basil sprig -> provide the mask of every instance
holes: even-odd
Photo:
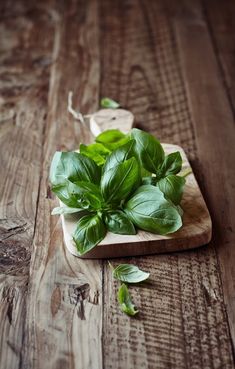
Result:
[[[159,141],[148,133],[135,128],[127,136],[116,128],[101,133],[91,145],[80,145],[80,152],[56,152],[53,158],[50,170],[50,180],[52,190],[65,206],[54,209],[53,214],[69,214],[78,213],[79,218],[76,230],[73,236],[78,252],[82,255],[89,251],[99,243],[105,236],[107,231],[118,234],[134,235],[140,229],[150,232],[164,235],[177,231],[182,225],[182,210],[179,205],[182,198],[185,181],[184,177],[177,175],[182,168],[182,159],[179,151],[166,156]]]

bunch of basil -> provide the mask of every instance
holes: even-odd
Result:
[[[125,135],[118,130],[109,130],[102,133],[96,138],[96,142],[88,146],[80,144],[80,152],[56,152],[53,158],[50,171],[50,180],[52,190],[65,206],[54,209],[53,214],[60,214],[81,212],[73,238],[79,253],[83,255],[97,245],[105,236],[107,231],[115,233],[132,235],[136,234],[136,227],[146,231],[163,235],[177,231],[182,225],[182,210],[179,205],[182,197],[185,179],[177,174],[182,168],[182,158],[178,151],[166,156],[159,141],[151,135],[138,129],[132,129],[129,134]]]

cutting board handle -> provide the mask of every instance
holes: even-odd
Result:
[[[90,118],[90,129],[95,137],[101,133],[106,130],[113,129],[118,129],[124,133],[128,133],[132,129],[134,125],[134,115],[130,111],[122,109],[102,109],[94,113]]]

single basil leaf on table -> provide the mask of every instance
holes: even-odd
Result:
[[[51,165],[50,172],[50,181],[53,186],[64,185],[68,179],[70,182],[80,181],[92,182],[98,184],[100,181],[101,170],[93,160],[79,153],[75,152],[55,152]]]
[[[104,221],[106,226],[108,230],[109,231],[116,234],[130,235],[134,235],[136,234],[136,230],[132,222],[131,221],[123,211],[119,210],[108,211],[104,216]]]
[[[113,270],[113,274],[114,278],[127,283],[138,283],[143,281],[149,278],[150,274],[141,270],[136,266],[131,264],[121,264],[114,268]]]
[[[162,235],[175,232],[182,226],[182,220],[176,206],[167,200],[165,198],[163,193],[157,187],[150,185],[141,185],[128,201],[125,205],[124,209],[129,218],[136,226],[143,230]]]
[[[78,251],[80,255],[83,255],[92,249],[103,240],[106,234],[106,229],[102,220],[98,215],[90,214],[84,216],[78,221],[76,230],[73,235],[73,239],[76,245]]]
[[[95,143],[88,145],[80,144],[80,153],[94,160],[97,165],[99,166],[103,165],[106,161],[107,156],[112,152],[102,144],[100,143]]]
[[[122,311],[128,315],[133,316],[137,314],[138,312],[138,310],[136,310],[135,306],[132,302],[131,297],[129,293],[128,287],[123,283],[120,287],[118,291],[118,301],[120,305]]]
[[[174,152],[166,156],[159,170],[160,176],[163,177],[173,174],[177,174],[181,170],[182,166],[182,159],[181,155],[179,151],[175,152]]]
[[[138,129],[134,128],[131,132],[131,138],[135,139],[136,143],[135,147],[136,153],[139,157],[141,163],[143,167],[151,173],[157,173],[158,170],[164,159],[164,151],[159,141],[153,136],[148,133]]]
[[[159,188],[163,193],[165,197],[165,198],[169,199],[176,205],[180,204],[182,198],[185,182],[185,178],[179,176],[173,175],[168,175],[167,177],[163,178],[156,183]]]
[[[101,107],[106,108],[110,108],[115,109],[121,106],[120,105],[120,104],[112,99],[107,97],[103,97],[105,98],[102,98],[100,103]]]
[[[108,156],[104,166],[103,169],[103,171],[107,171],[117,165],[135,156],[135,153],[133,149],[135,142],[135,140],[131,140],[129,141],[115,150]]]
[[[51,214],[54,215],[70,214],[77,213],[83,211],[84,211],[84,209],[78,208],[74,208],[62,206],[60,207],[56,207],[52,210]]]
[[[135,158],[131,158],[127,160],[104,172],[101,179],[101,192],[105,201],[109,203],[119,202],[126,199],[129,195],[138,185],[140,181],[140,168],[138,163]]]

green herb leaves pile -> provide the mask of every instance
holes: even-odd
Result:
[[[182,159],[179,152],[166,155],[159,141],[151,135],[138,129],[133,129],[128,136],[118,130],[109,130],[101,133],[91,145],[80,144],[80,152],[56,152],[52,161],[50,172],[50,180],[52,190],[65,206],[54,209],[53,214],[66,214],[79,213],[79,219],[73,236],[78,252],[82,255],[89,251],[99,243],[105,236],[107,231],[119,234],[135,235],[138,228],[146,231],[163,235],[177,231],[182,225],[182,210],[179,206],[182,197],[185,181],[183,177],[178,175],[182,166]]]

